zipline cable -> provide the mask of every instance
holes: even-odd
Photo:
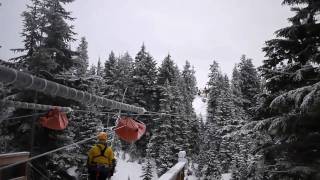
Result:
[[[0,167],[0,172],[5,169],[16,166],[17,165],[24,163],[29,162],[31,161],[39,158],[56,152],[61,150],[66,149],[70,147],[84,143],[95,138],[97,138],[97,136],[93,136],[93,137],[88,138],[71,144],[64,146],[61,147],[44,153],[34,156],[25,160],[14,163],[6,166]],[[113,129],[113,131],[117,130],[126,126],[123,126]],[[107,140],[107,142],[111,141],[113,140]]]
[[[43,115],[47,113],[32,113],[32,114],[20,116],[10,118],[0,119],[0,122],[14,119],[18,119],[27,117],[31,117],[35,115]]]
[[[121,113],[120,114],[120,115],[124,115],[141,116],[166,116],[183,117],[193,117],[193,115],[185,115],[173,114],[157,112],[146,111],[145,114],[143,114]],[[108,114],[117,115],[119,114],[118,112],[106,111],[102,111],[98,113],[100,113],[100,115],[106,115]],[[74,112],[77,112],[94,113],[93,111],[83,110],[81,110],[73,109]]]
[[[63,146],[59,148],[46,152],[42,154],[37,155],[22,161],[17,162],[6,166],[0,167],[0,172],[4,169],[5,169],[16,166],[17,165],[31,161],[39,158],[53,153],[70,147],[80,144],[84,143],[97,137],[98,136],[94,136],[89,138],[88,138],[65,146]]]

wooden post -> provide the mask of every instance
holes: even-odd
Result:
[[[0,171],[0,180],[27,180],[27,163],[22,163],[18,165],[17,166],[6,169]],[[9,165],[17,162],[27,160],[29,157],[30,153],[28,152],[16,152],[18,153],[14,153],[0,154],[0,167],[3,166]]]

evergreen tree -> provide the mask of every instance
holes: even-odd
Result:
[[[24,39],[23,41],[24,45],[24,48],[14,49],[12,50],[15,51],[22,52],[26,52],[26,54],[19,57],[13,58],[13,60],[17,62],[17,64],[21,67],[28,68],[30,65],[30,59],[38,49],[42,40],[42,36],[43,14],[43,3],[39,0],[31,0],[31,4],[27,6],[27,10],[22,13],[23,21],[23,26],[22,35]]]
[[[91,65],[88,72],[88,75],[96,75],[97,67],[95,65]]]
[[[254,130],[260,130],[271,138],[265,141],[260,150],[263,154],[264,160],[263,170],[265,179],[319,179],[319,161],[320,157],[318,152],[319,146],[319,129],[320,125],[318,119],[320,118],[319,111],[319,59],[319,23],[316,19],[316,15],[319,14],[320,8],[318,1],[294,0],[284,0],[282,4],[293,6],[294,16],[289,19],[291,26],[276,31],[277,38],[266,42],[266,47],[262,49],[266,54],[267,59],[265,59],[261,68],[262,75],[266,80],[266,87],[268,91],[263,96],[264,100],[259,112],[256,116],[256,119],[260,119],[256,125]]]
[[[145,151],[147,152],[146,155],[147,153],[146,157],[146,161],[144,165],[143,164],[142,169],[143,175],[142,173],[141,178],[143,178],[143,180],[152,180],[153,176],[153,168],[151,160],[150,150],[149,148]]]
[[[156,63],[151,55],[147,52],[146,51],[145,45],[142,45],[141,50],[137,53],[133,66],[133,88],[135,93],[134,96],[135,97],[134,102],[138,105],[142,107],[146,107],[148,111],[154,111],[155,109],[155,86],[157,75]]]
[[[243,95],[241,89],[241,82],[240,73],[238,69],[238,65],[236,64],[234,67],[232,75],[231,86],[232,95],[233,95],[235,99],[234,98],[234,103],[238,106],[243,107],[243,100],[244,102]]]
[[[213,61],[213,63],[210,67],[209,77],[208,88],[209,93],[208,104],[207,113],[208,111],[208,118],[207,118],[209,122],[211,121],[216,109],[217,105],[217,99],[220,93],[220,90],[222,86],[222,75],[220,70],[219,65],[216,61]]]
[[[193,67],[191,67],[190,62],[186,61],[186,63],[182,72],[182,78],[184,85],[183,89],[184,97],[184,101],[186,104],[186,113],[190,115],[194,112],[192,105],[194,99],[197,92],[195,73],[195,71]]]
[[[221,139],[218,133],[219,128],[218,119],[214,117],[218,111],[217,109],[219,104],[218,100],[222,89],[223,79],[218,63],[214,60],[213,63],[210,67],[208,87],[209,94],[208,96],[207,119],[205,132],[202,138],[202,143],[200,147],[199,158],[198,157],[199,165],[199,176],[206,179],[214,178],[218,178],[221,173],[219,166],[218,158],[219,146]]]
[[[43,39],[43,44],[40,46],[43,48],[41,51],[51,58],[56,65],[56,67],[51,71],[58,73],[67,70],[75,65],[75,60],[71,57],[76,54],[70,49],[69,44],[70,42],[74,41],[73,35],[76,35],[72,30],[73,26],[67,24],[67,21],[71,21],[75,18],[70,17],[70,12],[66,11],[62,4],[70,3],[74,0],[44,0],[44,6],[46,7],[44,10],[44,18],[45,24],[42,30],[47,35]]]
[[[189,154],[193,154],[198,152],[199,151],[198,147],[199,139],[199,125],[193,107],[193,102],[198,91],[196,85],[195,71],[188,61],[186,61],[186,63],[181,74],[180,82],[179,80],[180,88],[180,94],[182,94],[182,99],[184,106],[184,110],[183,115],[187,115],[183,117],[185,122],[184,125],[183,136],[185,145],[185,149],[184,150]]]
[[[103,77],[103,66],[102,68],[100,57],[99,57],[97,65],[97,75],[101,77]]]
[[[88,52],[87,47],[88,49],[88,43],[85,38],[86,37],[82,37],[80,41],[80,43],[77,49],[78,56],[77,61],[77,75],[79,76],[83,76],[87,73],[88,65]]]
[[[238,84],[239,82],[240,91],[242,95],[243,103],[243,107],[246,111],[247,113],[252,114],[253,114],[253,110],[252,109],[256,104],[257,103],[256,99],[256,95],[260,93],[260,81],[257,72],[252,63],[252,60],[243,55],[239,64],[239,79]]]
[[[125,54],[119,57],[117,62],[116,69],[116,76],[117,78],[115,82],[114,83],[115,86],[118,91],[119,99],[121,98],[122,100],[122,97],[126,89],[127,89],[127,91],[125,95],[125,102],[130,104],[132,103],[133,93],[134,93],[133,89],[131,89],[129,88],[133,86],[133,79],[132,75],[133,67],[133,60],[131,56],[130,56],[128,52],[125,53]]]
[[[23,14],[24,20],[24,26],[23,33],[25,46],[22,50],[28,53],[18,58],[18,65],[23,67],[23,70],[28,71],[38,76],[73,87],[78,88],[79,81],[75,82],[77,78],[69,78],[70,72],[66,72],[74,65],[74,61],[71,56],[74,54],[68,45],[73,39],[72,27],[65,22],[72,20],[70,13],[65,10],[63,5],[73,1],[69,0],[52,0],[54,1],[45,0],[41,1],[33,0],[32,3]],[[75,123],[71,122],[66,130],[62,133],[43,128],[34,122],[38,117],[36,116],[32,118],[23,118],[11,123],[6,124],[6,129],[12,129],[10,133],[14,134],[12,140],[17,142],[9,148],[12,150],[19,151],[28,150],[33,155],[48,151],[74,142],[74,137]],[[49,157],[45,157],[35,160],[34,164],[42,169],[44,174],[63,179],[63,175],[69,167],[77,164],[77,161],[70,161],[71,157],[75,157],[68,150],[64,155],[59,157],[55,154]],[[34,102],[41,104],[49,104],[63,106],[72,106],[76,104],[62,98],[47,96],[41,93],[36,93],[32,91],[24,91],[14,95],[14,99],[19,101]],[[17,116],[29,114],[33,111],[28,110],[16,109],[13,114]],[[34,172],[32,178],[39,179]]]
[[[145,45],[142,45],[141,49],[135,57],[133,64],[132,79],[131,86],[128,90],[129,95],[131,92],[132,98],[129,99],[134,104],[141,107],[145,107],[147,111],[155,111],[157,94],[156,96],[156,84],[157,72],[156,63],[152,56],[146,51]],[[145,123],[147,127],[148,131],[145,136],[144,136],[136,143],[141,155],[145,157],[145,150],[154,130],[156,120],[151,117],[146,117],[140,116],[139,120]]]
[[[116,72],[117,60],[113,51],[111,51],[108,58],[105,62],[104,73],[104,82],[105,80],[104,94],[107,98],[114,99],[115,101],[115,97],[117,96],[117,90],[114,84],[114,82],[116,79]]]
[[[152,155],[156,159],[156,163],[158,170],[158,174],[161,175],[173,165],[176,161],[175,156],[179,151],[188,149],[190,147],[187,134],[189,125],[188,127],[187,121],[184,117],[178,116],[167,116],[165,115],[155,120],[155,129],[151,139]],[[177,86],[183,82],[178,68],[172,60],[170,55],[167,55],[159,68],[157,83],[158,87],[157,91],[158,91],[159,112],[170,114],[178,114],[182,115],[185,111],[185,107],[181,106],[183,99],[182,88]],[[166,143],[165,147],[162,143]]]

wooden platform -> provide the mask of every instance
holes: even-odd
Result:
[[[27,180],[27,163],[23,163],[18,165],[17,166],[0,171],[0,180]],[[12,153],[0,154],[0,167],[1,167],[15,163],[20,161],[27,160],[29,157],[30,153],[28,152],[18,152],[16,153]]]

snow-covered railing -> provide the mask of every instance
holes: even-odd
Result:
[[[185,174],[185,166],[187,165],[186,152],[184,151],[180,151],[178,155],[179,159],[178,158],[178,163],[174,166],[168,171],[159,178],[159,180],[184,180]]]
[[[101,97],[82,91],[78,90],[44,79],[13,69],[0,65],[0,82],[7,84],[11,84],[16,87],[20,88],[33,90],[39,92],[49,95],[61,97],[79,102],[85,104],[91,104],[100,105],[116,109],[142,114],[146,112],[144,108],[131,105],[119,102]]]

